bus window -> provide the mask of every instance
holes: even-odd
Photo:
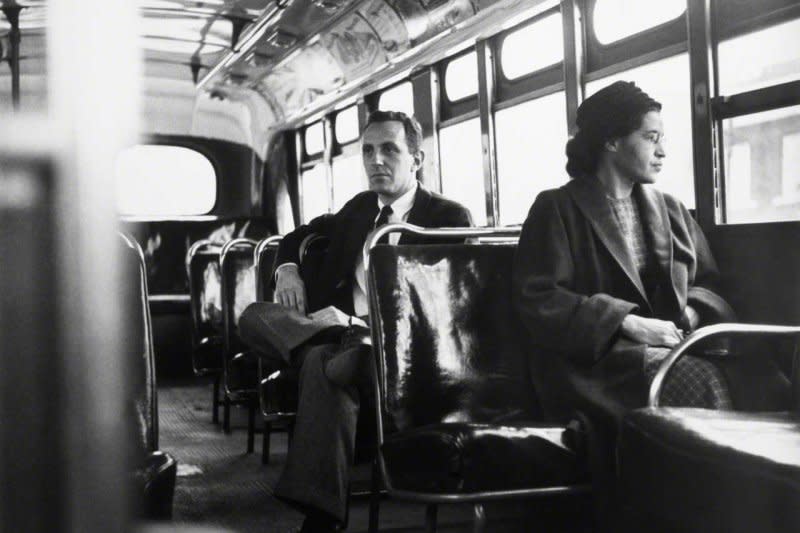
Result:
[[[335,121],[335,135],[337,144],[345,144],[355,140],[359,137],[358,111],[356,106],[351,106],[337,113]]]
[[[321,162],[302,173],[302,186],[303,196],[302,200],[303,208],[303,217],[305,223],[320,215],[329,212],[329,199],[326,166]]]
[[[317,122],[307,127],[305,131],[304,143],[306,155],[312,155],[320,153],[324,150],[325,145],[324,136],[324,131],[322,122]]]
[[[345,203],[357,194],[367,189],[367,182],[362,161],[361,155],[357,153],[353,155],[344,156],[334,159],[332,163],[334,212],[338,211]]]
[[[180,146],[158,145],[137,145],[123,151],[117,156],[115,169],[116,177],[116,199],[118,212],[122,215],[149,216],[181,216],[206,214],[214,208],[217,195],[217,177],[214,167],[207,157],[194,150]]]
[[[543,190],[561,186],[567,181],[565,147],[567,138],[565,97],[563,91],[497,111],[495,117],[499,206],[499,217],[500,225],[520,224],[524,221],[536,195]]]
[[[442,192],[446,196],[463,204],[471,211],[474,223],[479,226],[486,226],[487,220],[485,190],[482,155],[480,125],[479,118],[473,118],[445,128],[440,129],[440,149]]]
[[[792,106],[723,120],[723,140],[725,152],[725,220],[729,223],[747,223],[800,220],[800,106]]]
[[[477,55],[474,51],[465,54],[450,61],[447,65],[445,73],[445,90],[447,98],[451,103],[468,97],[477,94],[478,88]]]
[[[526,26],[507,35],[502,42],[500,55],[502,72],[507,79],[512,80],[554,64],[563,60],[562,18],[560,13],[555,13]],[[535,54],[530,52],[536,50]]]
[[[800,61],[800,19],[798,19],[720,42],[718,48],[719,93],[724,94],[733,94],[756,89],[797,79],[798,65]]]
[[[400,111],[410,115],[414,115],[414,111],[413,90],[410,82],[403,82],[381,93],[379,101],[379,110]]]
[[[682,54],[648,64],[588,83],[586,87],[587,97],[602,88],[618,80],[632,81],[662,104],[662,118],[664,122],[666,161],[657,183],[658,188],[677,197],[689,208],[695,207],[691,117],[691,105],[688,54]]]
[[[639,0],[597,0],[594,6],[593,18],[594,22],[594,32],[600,44],[609,44],[627,37],[670,21],[682,15],[686,9],[686,0],[663,0],[656,2],[643,2]]]

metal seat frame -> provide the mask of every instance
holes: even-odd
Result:
[[[232,250],[251,247],[255,249],[258,243],[254,239],[242,238],[230,239],[223,246],[220,253],[220,266],[224,332],[223,337],[224,344],[222,381],[223,387],[223,429],[226,433],[230,433],[230,411],[231,405],[245,405],[248,410],[248,426],[247,453],[252,453],[254,449],[255,423],[255,413],[257,406],[257,390],[248,388],[238,389],[231,388],[230,376],[231,364],[250,356],[247,352],[232,353],[233,349],[231,342],[234,334],[232,330],[233,310],[234,301],[228,296],[227,282],[225,276],[227,263]]]
[[[217,255],[217,263],[219,263],[219,250],[214,249],[220,247],[206,238],[193,243],[186,252],[185,265],[190,294],[190,311],[192,324],[191,331],[192,352],[204,346],[213,344],[214,339],[200,336],[200,317],[195,308],[196,302],[191,301],[192,291],[194,284],[194,274],[191,267],[194,259],[198,254],[211,252]],[[212,422],[216,424],[219,420],[219,407],[222,403],[220,399],[220,387],[222,375],[222,367],[217,368],[207,367],[199,367],[193,355],[191,360],[193,372],[196,376],[213,376],[212,401]],[[220,358],[222,354],[220,345]]]

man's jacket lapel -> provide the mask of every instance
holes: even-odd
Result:
[[[429,207],[431,199],[431,193],[419,182],[417,188],[415,195],[414,202],[407,218],[407,223],[425,227],[431,226],[431,211]],[[413,243],[415,240],[411,234],[403,234],[400,239],[399,244],[406,244]]]
[[[343,220],[343,226],[340,230],[341,240],[339,250],[333,251],[336,255],[334,268],[336,273],[335,283],[339,284],[351,276],[359,254],[362,250],[367,235],[373,229],[374,221],[378,214],[377,199],[375,193],[364,196],[364,201],[359,203]]]

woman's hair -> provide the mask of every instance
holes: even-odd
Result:
[[[640,127],[644,115],[651,111],[660,111],[662,107],[660,103],[649,96],[632,82],[617,81],[589,97],[578,107],[576,123],[578,129],[575,135],[566,143],[566,154],[568,159],[566,169],[569,175],[574,178],[582,177],[594,174],[601,154],[607,141],[626,136]]]

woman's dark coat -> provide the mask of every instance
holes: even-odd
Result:
[[[515,306],[530,336],[532,348],[531,375],[546,414],[555,419],[569,419],[575,410],[601,415],[609,421],[618,421],[621,414],[628,409],[645,405],[648,385],[642,368],[646,346],[621,337],[619,331],[622,320],[630,313],[673,321],[681,327],[689,328],[684,313],[687,303],[700,314],[701,324],[731,318],[733,314],[729,306],[715,291],[718,271],[706,240],[688,211],[678,200],[649,186],[634,185],[633,196],[638,203],[645,237],[657,263],[658,283],[650,295],[646,294],[605,195],[604,187],[594,178],[573,179],[561,188],[542,192],[536,199],[524,224],[515,261],[513,279]]]

